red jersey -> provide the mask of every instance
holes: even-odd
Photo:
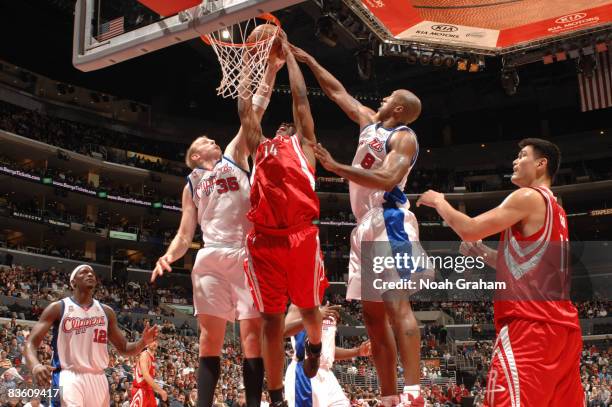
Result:
[[[558,324],[572,328],[580,329],[577,308],[569,301],[570,287],[570,274],[568,265],[569,253],[569,245],[567,219],[565,212],[549,189],[544,187],[534,188],[545,198],[546,212],[544,226],[534,234],[525,238],[514,225],[501,234],[497,255],[497,280],[506,282],[506,289],[496,293],[494,304],[494,316],[496,327],[499,330],[505,320],[515,318]]]
[[[246,217],[255,225],[273,229],[285,229],[311,222],[319,217],[319,199],[315,192],[315,171],[309,164],[303,152],[297,135],[289,136],[278,135],[272,139],[267,139],[259,145],[256,154],[255,163],[252,176],[250,198],[251,208]]]
[[[141,389],[153,391],[152,387],[145,381],[142,372],[140,365],[140,359],[136,366],[135,379],[133,383],[133,387],[137,389]],[[149,373],[152,378],[155,378],[155,357],[147,350],[143,351],[149,356],[150,360]]]

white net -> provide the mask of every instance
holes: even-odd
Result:
[[[245,99],[252,97],[260,85],[265,86],[262,82],[267,68],[268,60],[272,46],[280,29],[277,19],[270,15],[263,15],[226,28],[215,31],[205,36],[205,41],[212,46],[219,60],[222,74],[221,82],[217,90],[217,94],[225,98],[235,98],[240,97]],[[268,24],[269,30],[258,29],[255,34],[249,37],[255,28],[263,24]]]

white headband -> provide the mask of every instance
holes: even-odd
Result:
[[[72,272],[70,276],[70,285],[72,285],[72,283],[75,278],[77,273],[82,269],[86,267],[90,267],[89,265],[83,264],[78,266],[72,271]]]

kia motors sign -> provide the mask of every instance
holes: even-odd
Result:
[[[358,15],[371,26],[371,21],[376,20],[386,31],[387,38],[382,30],[378,33],[385,40],[402,40],[412,42],[435,43],[465,47],[470,47],[476,50],[501,51],[509,47],[520,47],[536,41],[600,26],[612,24],[612,0],[581,0],[563,1],[553,0],[494,2],[468,2],[464,0],[367,0],[344,0],[350,7],[363,9]]]

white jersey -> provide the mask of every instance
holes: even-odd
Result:
[[[321,340],[322,346],[320,361],[320,368],[331,370],[335,357],[335,340],[337,328],[337,321],[332,317],[322,320],[322,336]],[[304,342],[306,338],[305,331],[301,331],[299,334],[291,338],[291,340],[294,352],[294,358],[297,360],[298,347],[303,353]]]
[[[68,370],[80,373],[101,373],[109,366],[108,344],[107,346],[108,318],[100,303],[94,299],[90,307],[85,308],[76,303],[73,299],[68,297],[61,300],[62,314],[59,322],[54,325],[53,330],[52,346],[53,350],[52,365],[58,371]]]
[[[355,156],[352,165],[354,167],[373,170],[380,168],[388,152],[388,143],[392,135],[398,131],[405,130],[413,132],[408,126],[401,126],[389,129],[382,127],[381,123],[375,123],[367,126],[360,132],[359,142]],[[351,181],[349,184],[350,200],[353,213],[358,221],[371,209],[377,207],[382,207],[383,202],[388,201],[386,191],[363,186]],[[392,192],[393,193],[402,195],[410,170],[404,176],[400,182]],[[418,144],[417,151],[410,166],[411,170],[415,162],[418,155]]]
[[[192,195],[193,200],[198,212],[198,219],[202,232],[205,245],[240,246],[244,245],[246,235],[252,226],[246,216],[250,208],[250,190],[249,173],[240,167],[230,158],[224,156],[215,165],[212,170],[197,168],[188,176],[188,182]]]

